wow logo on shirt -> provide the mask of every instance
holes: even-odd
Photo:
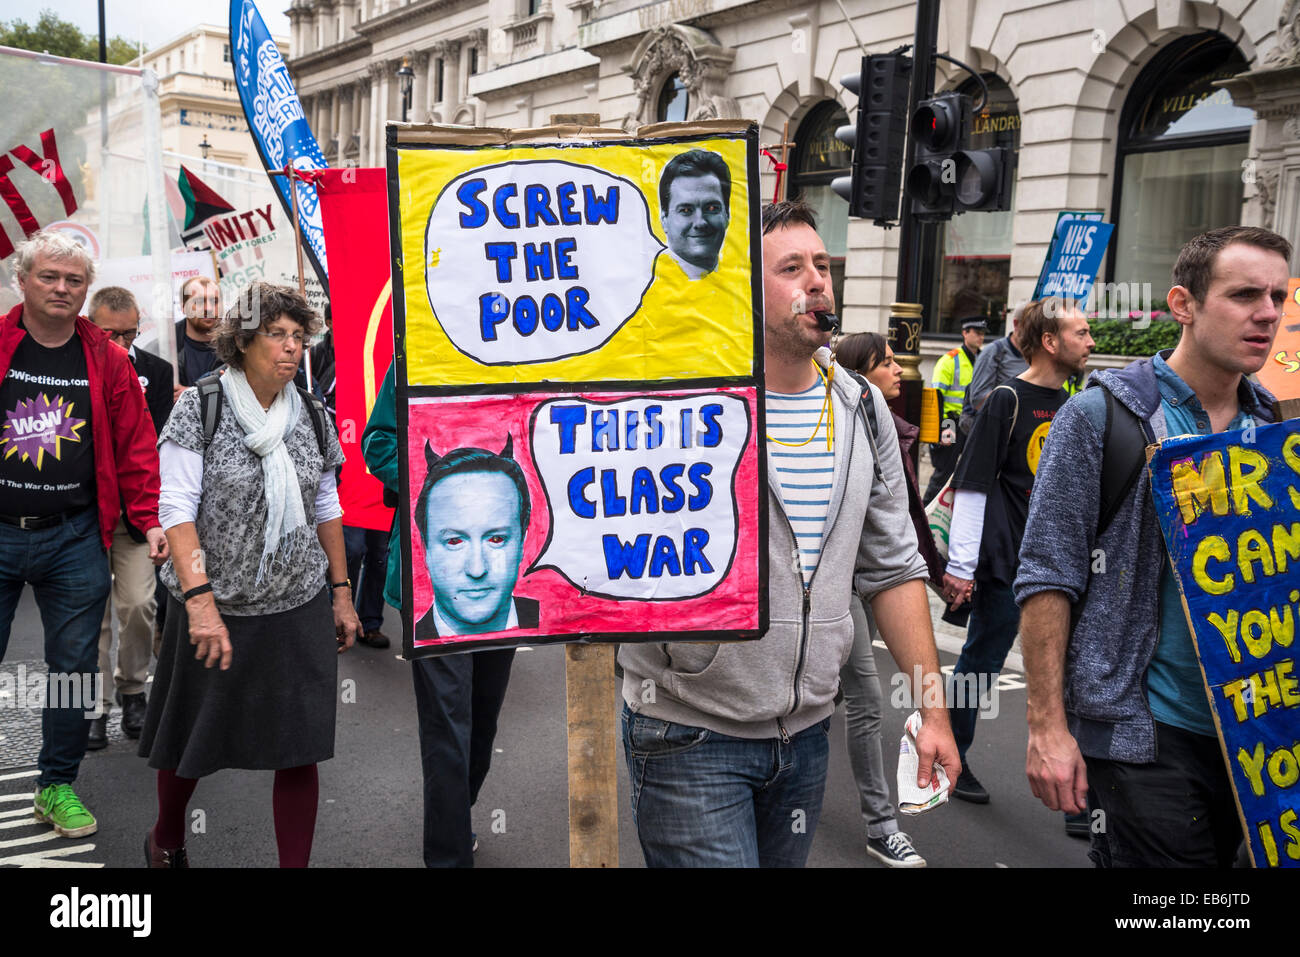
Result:
[[[86,420],[73,417],[73,402],[65,402],[62,396],[56,395],[53,402],[42,392],[34,399],[20,401],[15,409],[9,411],[0,434],[0,446],[6,459],[18,454],[22,460],[32,462],[38,471],[42,468],[44,457],[47,452],[53,455],[56,461],[61,459],[61,441],[81,442],[80,429],[86,424]]]

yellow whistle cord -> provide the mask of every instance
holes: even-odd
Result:
[[[832,364],[829,378],[820,368],[814,360],[813,365],[825,385],[825,397],[817,423],[809,437],[803,441],[797,443],[787,442],[774,438],[768,432],[767,439],[779,445],[792,448],[798,448],[807,445],[814,439],[824,420],[829,419],[826,434],[826,443],[828,452],[832,449],[832,439],[834,427],[833,412],[833,406],[831,402],[831,387],[835,368]]]

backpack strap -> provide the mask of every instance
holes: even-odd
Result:
[[[213,371],[202,377],[194,385],[198,391],[200,406],[200,422],[202,427],[203,443],[205,451],[212,441],[220,419],[222,404],[220,377],[219,371]]]
[[[1097,538],[1106,531],[1136,483],[1146,462],[1146,448],[1149,443],[1145,423],[1125,405],[1117,401],[1109,389],[1099,383],[1105,397],[1105,419]]]
[[[986,406],[991,399],[994,393],[1000,390],[1005,390],[1012,394],[1014,402],[1012,414],[1009,429],[1007,435],[1007,450],[1009,450],[1011,438],[1014,434],[1015,427],[1018,419],[1019,399],[1019,395],[1014,386],[1008,383],[1004,383],[991,390],[984,404]]]
[[[1003,389],[1012,393],[1014,401],[1013,410],[1010,422],[1010,433],[1013,433],[1018,419],[1019,395],[1013,385],[1004,382],[993,390]]]
[[[865,430],[872,453],[873,459],[873,467],[875,478],[883,481],[883,475],[879,462],[878,440],[879,432],[879,426],[874,403],[867,379],[855,371],[839,366],[840,370],[855,380],[862,387],[858,407],[858,413],[862,415],[865,421]]]
[[[322,401],[314,394],[301,387],[297,386],[300,397],[309,414],[322,458],[327,456],[326,432],[329,425],[328,414]]]

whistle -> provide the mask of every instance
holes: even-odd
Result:
[[[813,315],[822,331],[837,332],[840,324],[840,320],[836,314],[826,311],[814,311]]]

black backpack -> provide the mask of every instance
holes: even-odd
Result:
[[[1149,432],[1149,426],[1126,406],[1118,401],[1104,384],[1098,383],[1096,387],[1103,391],[1106,405],[1097,538],[1101,536],[1113,521],[1119,509],[1138,480],[1146,463],[1146,448],[1156,440]]]
[[[205,375],[196,382],[195,387],[199,392],[200,412],[204,449],[210,445],[219,421],[223,405],[221,398],[220,370]],[[326,442],[326,430],[330,427],[327,412],[322,402],[313,394],[299,386],[295,386],[309,414],[322,457],[328,457],[328,448]]]

